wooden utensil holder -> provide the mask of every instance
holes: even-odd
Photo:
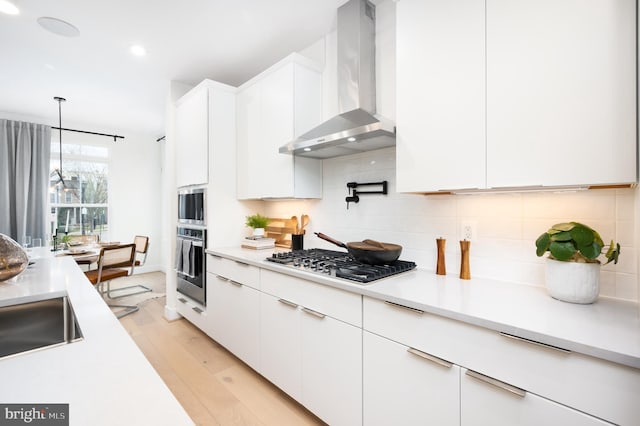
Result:
[[[471,279],[470,270],[469,255],[470,241],[465,240],[460,241],[461,255],[460,280],[463,279],[467,280]]]
[[[437,258],[436,275],[446,275],[445,251],[446,239],[440,238],[436,239],[437,249]]]

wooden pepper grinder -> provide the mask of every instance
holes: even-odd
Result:
[[[471,279],[470,271],[469,254],[470,241],[466,240],[460,241],[461,255],[460,280],[463,279],[467,280]]]
[[[445,252],[446,239],[440,238],[436,238],[437,250],[437,258],[436,275],[446,275]]]

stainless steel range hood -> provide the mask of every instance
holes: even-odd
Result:
[[[323,159],[388,147],[395,146],[395,126],[393,122],[376,114],[375,79],[375,6],[367,0],[350,0],[338,9],[337,22],[338,62],[338,97],[340,114],[321,124],[280,148],[279,152],[300,156]]]

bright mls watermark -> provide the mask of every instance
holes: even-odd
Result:
[[[69,404],[0,404],[0,426],[19,425],[52,426],[69,426]]]

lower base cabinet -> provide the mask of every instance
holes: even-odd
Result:
[[[316,312],[302,309],[302,404],[330,425],[341,426],[362,425],[362,329]]]
[[[366,331],[363,334],[363,384],[364,426],[408,425],[425,424],[444,426],[460,426],[460,367]]]
[[[362,332],[360,328],[343,322],[288,300],[263,293],[260,296],[261,313],[260,326],[260,373],[323,420],[330,425],[362,425]]]
[[[501,382],[462,368],[460,389],[461,395],[461,426],[528,426],[551,425],[574,426],[600,426],[612,424],[588,415],[581,412]]]
[[[260,292],[248,286],[215,274],[208,273],[207,280],[207,298],[208,302],[207,309],[210,336],[254,369],[258,369],[259,359],[259,348]]]

